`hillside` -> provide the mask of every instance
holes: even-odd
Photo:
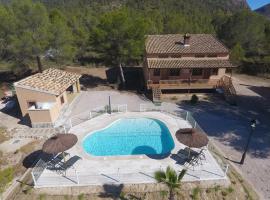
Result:
[[[270,19],[270,4],[268,4],[264,6],[254,11],[265,16]]]
[[[145,35],[152,34],[197,33],[209,33],[218,37],[232,52],[231,58],[234,63],[242,67],[241,71],[256,73],[259,71],[264,73],[270,71],[270,22],[264,17],[250,10],[246,0],[75,0],[0,0],[0,43],[0,59],[5,67],[7,62],[12,70],[21,72],[30,68],[36,60],[37,55],[43,58],[43,62],[47,61],[59,65],[73,64],[86,65],[91,64],[98,65],[117,66],[121,63],[127,66],[137,65],[143,62]]]
[[[87,6],[91,5],[92,6],[100,5],[105,6],[111,7],[109,6],[130,5],[138,5],[142,6],[149,5],[153,7],[157,7],[159,5],[168,5],[175,6],[175,5],[183,8],[190,5],[194,5],[195,7],[199,7],[206,8],[210,10],[220,9],[230,11],[235,11],[244,8],[249,8],[248,4],[247,4],[246,0],[172,0],[167,1],[161,0],[142,0],[144,1],[136,0],[101,0],[103,1],[97,0],[76,0],[78,1],[70,0],[34,0],[32,1],[40,2],[44,3],[46,6],[51,7],[60,7],[64,6],[65,7]],[[0,0],[0,3],[7,3],[12,2],[12,0]]]

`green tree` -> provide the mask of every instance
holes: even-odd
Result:
[[[157,182],[165,184],[168,187],[169,191],[169,200],[174,200],[176,190],[180,188],[181,184],[181,181],[184,176],[186,172],[186,169],[183,169],[177,176],[177,172],[173,169],[171,167],[167,167],[166,171],[161,171],[163,170],[157,171],[156,171],[154,176],[157,181]]]
[[[238,66],[241,65],[242,62],[245,57],[245,52],[244,50],[238,42],[232,49],[230,53],[230,59],[233,63],[234,64]]]
[[[247,54],[252,55],[256,55],[260,52],[264,45],[265,37],[265,27],[266,19],[263,17],[255,13],[248,10],[243,10],[231,16],[228,20],[222,27],[219,34],[220,37],[223,38],[227,45],[231,48],[235,46],[238,43],[244,48]]]
[[[76,50],[76,49],[73,42],[74,42],[72,33],[70,28],[68,27],[66,19],[64,15],[57,9],[55,9],[51,11],[49,16],[50,20],[50,28],[49,26],[50,34],[50,38],[49,42],[50,54],[51,58],[57,62],[62,62],[66,60],[72,60],[74,57]]]
[[[12,11],[8,8],[1,5],[0,6],[0,46],[0,58],[4,59],[7,58],[8,58],[8,46],[10,42],[10,36],[14,34],[15,30],[15,19]]]
[[[143,55],[144,41],[144,37],[147,31],[148,24],[142,16],[138,16],[130,14],[132,12],[125,8],[124,8],[101,15],[100,22],[94,30],[91,39],[96,51],[102,56],[106,63],[117,66],[121,64],[125,64],[129,61],[136,61],[141,60]]]
[[[44,53],[48,45],[48,39],[49,41],[48,33],[48,29],[49,23],[48,18],[47,11],[43,4],[39,3],[34,3],[30,0],[15,0],[12,4],[12,8],[15,18],[15,27],[16,31],[11,37],[10,45],[10,49],[15,59],[19,63],[24,63]]]

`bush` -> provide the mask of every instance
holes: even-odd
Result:
[[[227,190],[226,192],[225,190],[221,192],[222,196],[227,196],[228,192],[227,194]]]
[[[176,98],[178,97],[175,96],[171,97],[172,102],[173,101],[176,101],[178,99]]]
[[[6,133],[6,129],[4,127],[0,127],[0,143],[7,141],[9,138]]]
[[[193,189],[192,192],[192,199],[194,200],[198,200],[199,198],[199,194],[201,190],[199,187],[197,187]]]
[[[84,200],[85,199],[84,194],[81,194],[78,196],[78,200]]]
[[[214,187],[214,191],[217,192],[221,189],[221,186],[220,185],[217,185]]]
[[[10,168],[7,168],[3,170],[0,171],[0,193],[4,192],[5,188],[13,179],[14,175],[14,171],[13,167],[8,167]]]
[[[231,186],[226,189],[226,190],[228,193],[232,193],[234,190]]]
[[[190,100],[190,103],[194,105],[195,104],[197,103],[199,99],[197,95],[195,94],[193,94]]]

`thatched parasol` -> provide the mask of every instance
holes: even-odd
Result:
[[[66,151],[67,150],[74,146],[77,143],[78,139],[76,135],[72,134],[58,134],[50,138],[44,143],[42,148],[43,152],[50,154],[55,154]]]
[[[190,148],[201,148],[207,145],[209,141],[209,140],[206,134],[199,131],[195,129],[191,128],[187,128],[185,129],[181,129],[176,132],[176,137],[179,142],[189,147]],[[189,153],[190,155],[190,152]]]

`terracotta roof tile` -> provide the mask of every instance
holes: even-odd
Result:
[[[190,34],[190,46],[185,46],[183,45],[184,39],[184,34],[168,34],[166,35],[148,35],[146,39],[146,53],[150,54],[169,53],[174,54],[181,53],[179,54],[198,53],[196,54],[203,53],[229,53],[228,49],[216,38],[213,35],[209,34]]]
[[[34,90],[38,90],[38,91],[50,93],[55,95],[59,95],[75,82],[81,77],[81,75],[57,69],[51,68],[46,70],[45,69],[42,73],[38,73],[28,77],[19,81],[14,84],[16,87],[20,87]]]
[[[147,59],[148,68],[230,68],[234,67],[230,62],[229,60],[215,59],[200,59],[196,60],[176,59],[166,59],[151,58]]]

